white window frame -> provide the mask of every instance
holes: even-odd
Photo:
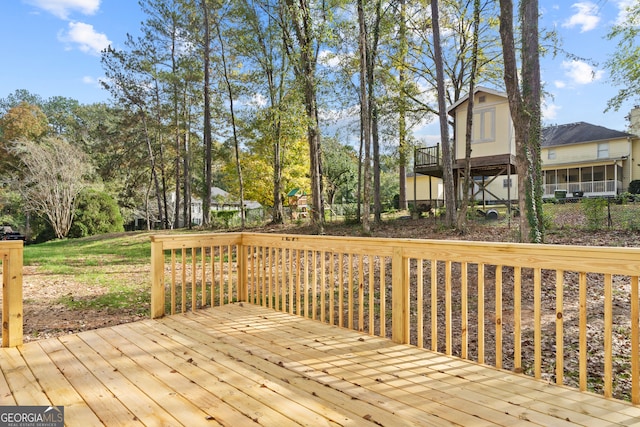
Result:
[[[495,141],[496,127],[496,112],[495,107],[492,107],[474,111],[472,135],[474,136],[471,143],[482,143]]]
[[[609,145],[608,141],[603,143],[598,143],[597,148],[597,157],[598,159],[602,159],[609,158]]]
[[[555,149],[548,149],[547,154],[547,159],[550,160],[555,160],[556,158],[556,153]]]

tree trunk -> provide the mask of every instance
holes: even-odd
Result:
[[[473,119],[474,99],[476,73],[478,62],[478,45],[480,17],[480,0],[474,0],[474,17],[472,41],[472,60],[471,70],[469,78],[469,93],[467,109],[467,116],[465,134],[465,164],[461,202],[458,214],[457,229],[463,232],[466,228],[468,206],[472,201],[473,193],[472,189],[471,160],[472,146],[471,148]]]
[[[518,79],[516,53],[513,29],[513,0],[500,0],[500,33],[502,41],[504,62],[504,77],[512,120],[514,125],[516,145],[516,165],[518,176],[518,205],[521,213],[519,219],[521,241],[542,242],[544,235],[542,216],[542,188],[540,174],[540,143],[539,139],[540,127],[540,80],[538,40],[538,0],[521,0],[520,17],[524,36],[522,48],[523,70],[523,88],[521,92]]]
[[[438,4],[437,0],[431,0],[432,20],[433,24],[434,53],[436,70],[438,94],[438,104],[443,163],[443,181],[445,189],[445,204],[446,208],[445,215],[445,226],[451,228],[455,227],[456,209],[456,202],[452,163],[453,159],[450,145],[448,123],[446,107],[446,100],[442,51],[440,42],[439,15]]]
[[[235,159],[236,165],[236,170],[238,177],[240,203],[239,208],[241,220],[241,226],[244,230],[246,223],[245,219],[244,198],[244,186],[242,170],[240,158],[240,150],[235,115],[233,93],[230,78],[228,73],[224,42],[221,34],[219,22],[215,23],[218,40],[220,44],[220,50],[219,52],[222,63],[223,71],[223,75],[228,95],[234,146]]]
[[[406,129],[407,97],[405,90],[406,71],[407,63],[406,65],[408,47],[407,36],[406,13],[406,0],[400,0],[400,13],[399,32],[398,34],[400,46],[399,64],[398,68],[399,90],[398,110],[399,116],[398,130],[399,136],[399,210],[404,210],[408,209],[406,186],[407,146],[407,127]]]
[[[307,137],[309,146],[311,189],[312,196],[311,217],[312,225],[316,227],[316,231],[321,235],[324,231],[324,209],[321,152],[321,139],[318,116],[316,85],[316,78],[315,74],[317,58],[314,52],[315,37],[311,9],[308,0],[299,0],[295,5],[293,0],[286,0],[287,5],[298,43],[300,47],[297,58],[296,75],[302,85],[307,119]]]
[[[369,183],[370,177],[370,166],[371,128],[369,110],[369,102],[367,90],[367,62],[367,42],[365,22],[364,17],[363,0],[358,0],[357,7],[358,11],[359,33],[360,73],[360,113],[362,133],[361,133],[364,150],[363,175],[363,190],[362,225],[364,233],[370,233],[370,222],[369,218],[370,212],[370,187]]]
[[[203,48],[204,70],[203,85],[204,107],[204,124],[203,128],[204,136],[204,186],[202,199],[203,203],[202,222],[203,226],[208,226],[210,222],[211,192],[212,182],[212,142],[211,119],[210,94],[210,70],[211,40],[210,33],[209,12],[206,0],[202,0],[201,5],[203,13],[204,35]]]

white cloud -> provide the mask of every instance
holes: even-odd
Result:
[[[590,64],[580,61],[575,60],[571,61],[562,61],[562,68],[566,70],[565,75],[569,77],[573,83],[582,85],[591,83],[601,79],[604,75],[604,71],[600,70],[595,70]]]
[[[561,89],[567,86],[565,82],[560,80],[556,80],[555,82],[554,80],[554,86],[557,88]]]
[[[339,65],[341,60],[341,56],[335,53],[327,50],[320,51],[318,56],[319,62],[329,67],[333,68]]]
[[[543,120],[547,121],[551,121],[556,119],[558,115],[558,113],[561,108],[561,107],[555,104],[548,104],[545,102],[542,106],[542,111],[541,111],[543,119]]]
[[[26,0],[27,3],[47,11],[56,16],[62,19],[68,19],[69,14],[73,11],[77,11],[85,15],[93,15],[99,8],[101,0]]]
[[[58,38],[60,41],[68,43],[72,45],[76,45],[78,49],[86,53],[97,55],[104,49],[108,47],[111,43],[105,34],[96,32],[92,25],[79,22],[70,22],[68,26],[68,31],[59,33]]]
[[[562,24],[563,27],[572,28],[579,26],[581,32],[585,32],[595,29],[600,20],[600,16],[598,16],[599,10],[597,5],[591,2],[580,2],[572,5],[572,7],[578,11]]]

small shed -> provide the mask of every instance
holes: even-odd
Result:
[[[291,214],[291,218],[295,220],[299,218],[306,218],[308,213],[307,199],[307,195],[302,189],[298,188],[294,188],[287,194],[288,202],[290,208]]]

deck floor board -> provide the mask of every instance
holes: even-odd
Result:
[[[640,408],[626,403],[545,383],[534,379],[406,345],[400,345],[381,338],[248,304],[233,304],[185,314],[115,326],[26,344],[17,348],[0,348],[0,405],[64,405],[66,424],[70,426],[123,425],[193,426],[197,425],[328,426],[467,426],[586,425],[590,426],[640,425]]]

